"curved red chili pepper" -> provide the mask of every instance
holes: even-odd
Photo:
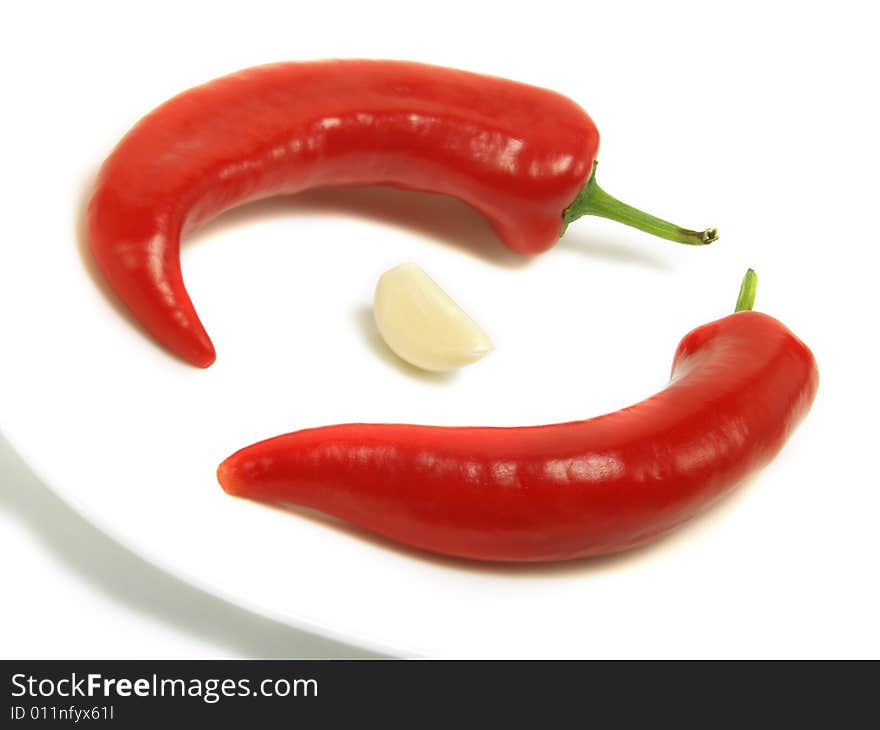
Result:
[[[491,561],[552,561],[620,551],[654,540],[702,511],[775,456],[812,404],[818,385],[818,370],[811,351],[779,321],[758,312],[741,311],[693,330],[683,338],[675,354],[670,383],[663,391],[636,405],[589,420],[536,427],[510,428],[449,428],[408,425],[340,425],[295,432],[252,445],[230,456],[219,466],[218,477],[227,493],[255,499],[293,503],[321,510],[405,544],[440,553]]]
[[[216,354],[184,287],[179,260],[180,234],[229,208],[254,199],[319,187],[378,184],[450,194],[485,214],[505,245],[523,254],[536,254],[551,247],[571,220],[588,213],[616,219],[678,242],[698,244],[714,241],[716,231],[690,232],[630,208],[599,189],[592,175],[599,139],[595,124],[578,105],[557,93],[507,80],[414,63],[381,61],[327,61],[277,64],[245,70],[186,91],[149,113],[125,136],[101,168],[87,212],[88,235],[93,255],[112,288],[159,343],[193,364],[207,368]]]

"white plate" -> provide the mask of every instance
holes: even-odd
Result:
[[[560,88],[589,106],[605,134],[600,179],[607,190],[691,226],[719,225],[722,242],[703,251],[677,246],[598,220],[579,221],[556,249],[528,264],[505,251],[478,216],[454,200],[377,189],[312,193],[293,200],[263,202],[225,215],[186,242],[182,258],[189,291],[218,350],[217,363],[206,372],[179,363],[143,336],[96,281],[76,225],[95,167],[133,120],[179,88],[224,71],[284,55],[286,22],[264,32],[261,54],[207,38],[199,54],[184,53],[173,40],[193,37],[199,17],[184,14],[157,58],[149,44],[162,19],[124,43],[72,15],[74,43],[62,18],[51,24],[56,53],[13,76],[6,98],[19,113],[4,121],[4,233],[0,298],[4,332],[0,378],[0,428],[53,489],[114,537],[169,571],[234,602],[302,627],[390,653],[441,656],[667,656],[871,653],[879,643],[870,618],[877,609],[875,580],[867,580],[878,494],[859,486],[868,466],[867,376],[873,344],[843,333],[840,322],[859,316],[859,292],[876,260],[876,242],[861,250],[859,266],[846,266],[828,246],[849,246],[842,204],[811,205],[822,170],[867,210],[870,167],[854,139],[870,117],[852,114],[835,160],[803,154],[831,124],[832,102],[816,109],[807,50],[794,60],[811,83],[789,84],[785,115],[757,119],[756,98],[773,110],[777,84],[763,72],[777,52],[733,53],[738,29],[712,26],[721,51],[695,64],[645,31],[619,47],[610,36],[596,41],[608,71],[589,78],[577,67],[575,49],[537,49],[525,59],[507,39],[479,52],[449,51],[427,42],[422,54],[385,34],[386,45],[332,45],[302,36],[301,55],[411,56],[502,73]],[[500,568],[424,556],[333,522],[228,498],[215,482],[214,468],[229,452],[261,438],[304,427],[354,420],[448,424],[522,424],[574,419],[625,406],[663,386],[675,344],[689,328],[731,311],[742,273],[751,264],[760,274],[757,308],[782,318],[815,348],[824,379],[814,411],[778,460],[732,498],[669,538],[629,555],[557,566]],[[377,340],[368,312],[374,283],[381,271],[409,259],[420,264],[490,333],[498,349],[485,360],[451,377],[422,376],[396,361]],[[715,115],[694,114],[669,100],[689,99],[712,84]],[[642,73],[654,80],[634,95],[617,93]]]

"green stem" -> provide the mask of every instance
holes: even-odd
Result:
[[[749,267],[743,279],[736,304],[735,312],[746,311],[752,310],[755,299],[758,280],[757,276],[754,270]]]
[[[598,163],[594,162],[590,179],[575,200],[563,213],[564,231],[570,223],[584,215],[594,215],[614,220],[668,240],[689,245],[704,245],[714,242],[718,237],[717,229],[711,228],[701,232],[685,229],[641,211],[618,200],[601,189],[596,182],[596,168]]]

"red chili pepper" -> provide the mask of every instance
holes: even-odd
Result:
[[[298,504],[328,513],[405,544],[440,553],[491,561],[552,561],[620,551],[654,540],[702,511],[775,456],[812,404],[818,385],[818,371],[812,352],[778,320],[750,310],[757,279],[748,271],[735,314],[699,327],[685,336],[675,354],[670,383],[663,391],[632,407],[585,421],[521,428],[449,428],[408,425],[341,425],[300,431],[263,441],[232,454],[218,469],[218,479],[226,492],[254,499]]]
[[[640,212],[610,197],[596,185],[593,172],[599,139],[597,128],[577,104],[554,92],[498,78],[413,63],[352,60],[277,64],[245,70],[186,91],[145,116],[122,140],[101,168],[87,212],[89,242],[97,263],[115,292],[160,343],[191,363],[205,368],[215,360],[214,349],[184,288],[179,259],[179,236],[224,210],[247,201],[319,187],[382,184],[455,195],[485,215],[507,247],[527,255],[551,248],[569,222],[587,213],[612,218],[672,240],[692,244],[710,243],[718,235],[711,229],[700,233],[683,229]]]

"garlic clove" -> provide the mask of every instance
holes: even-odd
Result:
[[[483,330],[416,264],[406,263],[391,269],[382,275],[377,284],[374,301],[374,317],[380,334],[391,350],[404,360],[417,367],[432,371],[447,371],[473,363],[494,349],[492,342]]]

